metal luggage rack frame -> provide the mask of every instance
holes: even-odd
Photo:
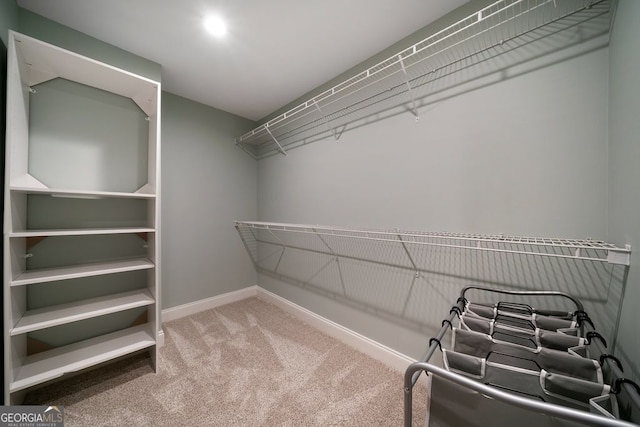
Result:
[[[566,293],[553,291],[516,291],[486,288],[477,286],[467,286],[461,292],[456,304],[452,306],[449,317],[442,320],[442,327],[437,335],[429,340],[429,347],[421,360],[412,364],[406,369],[404,377],[404,427],[412,427],[412,418],[413,388],[422,372],[435,375],[499,401],[524,409],[568,420],[596,426],[637,426],[637,424],[622,420],[609,418],[591,413],[519,396],[473,380],[464,376],[434,365],[428,362],[439,347],[441,341],[452,326],[454,319],[464,310],[467,292],[474,290],[518,296],[549,296],[567,299],[574,304],[578,313],[584,313],[583,305],[579,300]],[[592,322],[586,321],[581,324],[586,334],[593,333],[601,339],[591,341],[596,347],[601,365],[606,364],[612,375],[612,392],[619,393],[624,390],[637,410],[640,410],[640,387],[635,383],[625,378],[622,367],[618,359],[607,353],[606,342],[596,331]]]

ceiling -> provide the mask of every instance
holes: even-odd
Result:
[[[164,90],[252,120],[259,120],[463,4],[468,0],[168,0],[17,0],[18,5],[33,12],[162,65],[162,84]],[[217,40],[204,30],[203,18],[210,13],[218,13],[227,21],[228,35]]]

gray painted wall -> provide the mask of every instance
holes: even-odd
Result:
[[[157,81],[161,81],[161,65],[131,53],[67,27],[24,9],[18,7],[18,24],[17,28],[19,32],[49,43],[56,45],[77,53],[151,79]]]
[[[57,78],[34,86],[35,93],[30,94],[29,142],[30,146],[29,171],[37,179],[50,187],[70,189],[134,192],[148,182],[148,150],[149,124],[143,111],[130,99],[63,79]]]
[[[251,129],[253,122],[168,93],[163,93],[162,114],[162,256],[163,309],[203,299],[257,284],[256,274],[233,227],[233,220],[248,218],[256,219],[257,213],[257,170],[255,161],[232,143],[235,137]]]
[[[521,65],[471,83],[451,96],[426,101],[420,112],[420,121],[416,123],[410,113],[399,114],[344,133],[339,142],[327,140],[289,151],[288,157],[276,156],[260,161],[258,179],[259,219],[265,221],[380,228],[554,237],[607,239],[607,131],[608,51],[601,40],[586,53],[568,54],[550,63]],[[423,306],[436,314],[425,320],[426,331],[420,333],[383,320],[361,309],[334,301],[272,277],[260,276],[260,284],[294,302],[413,357],[420,357],[426,343],[425,338],[440,327],[439,321],[448,311],[460,286],[471,281],[489,281],[494,283],[538,287],[558,282],[570,266],[551,267],[545,262],[527,261],[532,268],[544,271],[538,278],[519,267],[510,265],[493,277],[486,270],[492,268],[486,261],[478,261],[465,271],[464,277],[453,277],[451,264],[434,273],[424,285]],[[611,318],[606,292],[598,288],[597,280],[611,277],[612,271],[606,269],[592,276],[580,294],[600,306],[603,319]],[[363,282],[352,285],[361,288],[355,293],[378,292],[380,305],[384,306],[384,292]],[[577,291],[580,272],[565,285]],[[472,261],[452,257],[452,264]]]
[[[610,240],[620,245],[631,244],[633,249],[631,265],[622,311],[621,325],[615,354],[622,359],[625,366],[625,374],[636,380],[640,380],[640,342],[638,338],[638,306],[640,302],[640,257],[637,253],[640,249],[640,200],[638,196],[638,188],[640,181],[640,170],[637,163],[640,158],[640,122],[637,115],[640,110],[640,88],[637,77],[637,72],[640,68],[640,50],[637,43],[640,38],[640,28],[637,23],[640,16],[640,2],[632,0],[623,0],[619,3],[612,34],[610,47],[609,150],[609,212],[608,223]]]
[[[408,112],[344,133],[339,142],[328,140],[290,151],[288,157],[276,156],[259,162],[259,216],[262,220],[389,228],[428,229],[520,235],[561,236],[606,238],[607,125],[607,49],[601,50],[426,106],[420,112],[418,123]]]
[[[0,38],[5,46],[6,46],[8,38],[8,33],[9,29],[15,29],[17,25],[18,15],[18,8],[17,4],[15,0],[5,0],[0,3]]]

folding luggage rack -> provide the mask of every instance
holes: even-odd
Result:
[[[421,360],[409,366],[405,373],[405,427],[412,426],[412,389],[422,371],[432,374],[428,423],[432,427],[444,425],[479,425],[564,426],[592,425],[605,426],[632,426],[640,420],[640,386],[625,377],[621,362],[608,352],[606,339],[598,332],[579,300],[566,293],[551,291],[515,291],[469,286],[464,288],[437,335],[429,340],[429,348]],[[553,300],[552,310],[538,309],[527,303]],[[443,368],[428,362],[439,348],[442,354]],[[450,332],[451,348],[443,348],[445,337]],[[480,302],[471,301],[469,294],[477,295]],[[558,306],[572,308],[567,311],[557,310]],[[492,299],[497,293],[500,297],[499,301]]]

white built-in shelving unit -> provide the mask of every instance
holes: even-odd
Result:
[[[463,83],[452,76],[467,73],[470,67],[478,64],[484,70],[480,77],[505,70],[509,66],[572,46],[608,34],[615,0],[498,0],[476,11],[418,42],[391,55],[382,61],[349,77],[285,112],[274,117],[236,139],[235,144],[258,160],[277,154],[286,154],[290,150],[324,138],[337,139],[353,123],[380,117],[397,108],[411,112],[418,120],[422,99],[445,91],[449,84],[455,85]]]
[[[4,403],[19,403],[28,389],[75,372],[147,349],[155,367],[160,323],[160,240],[159,235],[160,96],[160,83],[11,31],[8,46],[7,120],[4,231]],[[127,117],[136,131],[122,140],[128,126],[119,127],[119,117]],[[74,107],[59,105],[60,99],[79,103]],[[91,112],[83,115],[86,104]],[[46,88],[52,82],[58,82],[57,86]]]

